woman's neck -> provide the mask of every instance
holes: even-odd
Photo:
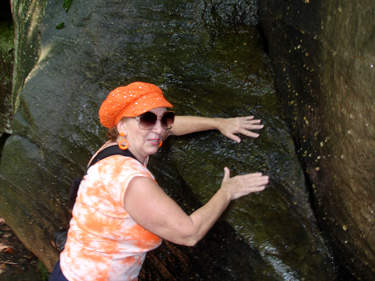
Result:
[[[135,152],[137,151],[133,151],[133,149],[129,146],[128,150],[137,158],[137,160],[144,164],[147,157],[143,158],[138,155],[139,154]],[[123,138],[121,137],[122,136],[118,137],[116,141],[112,141],[108,142],[108,143],[105,147],[113,146],[114,145],[118,145],[119,143]]]

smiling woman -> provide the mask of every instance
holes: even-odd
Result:
[[[128,142],[129,150],[137,159],[144,163],[146,158],[151,155],[156,153],[162,142],[168,128],[171,129],[174,121],[174,112],[169,112],[163,107],[159,107],[151,110],[135,118],[123,118],[117,125],[117,129],[120,134],[117,140],[119,144],[123,141]],[[154,121],[143,118],[145,115],[154,116]]]
[[[254,192],[262,191],[268,183],[268,177],[258,173],[243,175],[230,178],[229,168],[224,168],[225,174],[220,188],[208,203],[190,215],[186,214],[163,190],[157,183],[154,177],[147,167],[149,157],[157,152],[163,140],[172,135],[182,135],[204,130],[217,129],[233,140],[240,142],[238,134],[254,137],[259,136],[249,130],[262,128],[261,122],[250,117],[222,119],[216,118],[174,116],[174,112],[166,111],[173,106],[165,98],[160,88],[149,83],[136,82],[113,90],[102,104],[99,114],[101,124],[109,129],[110,140],[101,147],[94,157],[100,152],[110,148],[115,148],[128,151],[128,156],[120,155],[113,155],[99,161],[90,167],[80,185],[64,250],[50,277],[50,281],[61,280],[77,281],[88,280],[137,280],[139,273],[147,252],[156,248],[165,239],[177,244],[189,246],[195,245],[209,230],[227,207],[230,201]]]

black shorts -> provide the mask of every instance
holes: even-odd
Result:
[[[54,267],[50,275],[49,280],[50,281],[68,281],[64,275],[63,274],[61,270],[60,264],[60,260],[59,260]]]

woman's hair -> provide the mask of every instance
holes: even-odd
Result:
[[[115,141],[114,142],[116,141],[119,134],[117,129],[116,126],[111,129],[108,129],[106,133],[107,138],[111,141]]]
[[[120,135],[117,129],[117,126],[115,126],[111,129],[108,129],[106,133],[106,135],[108,139],[109,140],[115,142],[117,141],[117,137]],[[119,121],[125,121],[127,118],[128,117],[124,117]]]

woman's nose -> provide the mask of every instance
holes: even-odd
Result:
[[[158,119],[155,124],[153,128],[152,127],[152,131],[159,134],[163,132],[165,130],[162,127],[161,122],[162,121]]]

